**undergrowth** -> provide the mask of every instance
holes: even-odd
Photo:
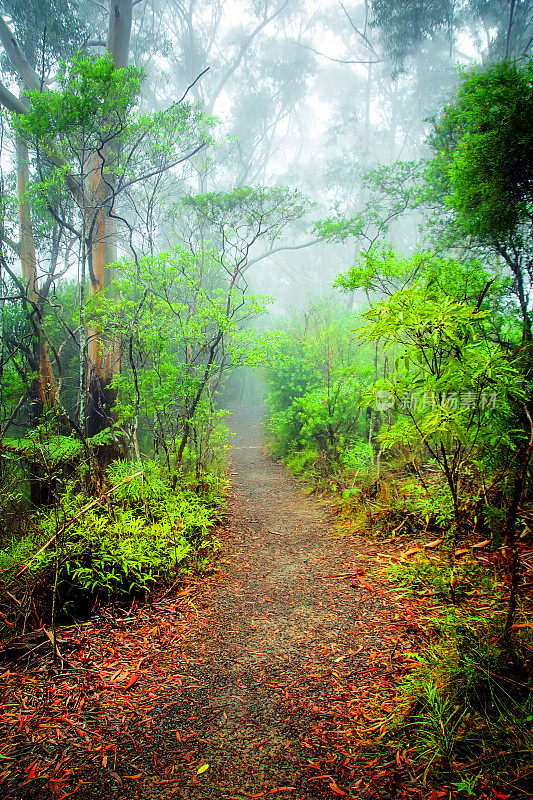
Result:
[[[387,740],[366,741],[365,754],[370,763],[407,750],[416,784],[454,798],[529,798],[533,793],[533,642],[533,633],[525,573],[520,586],[521,600],[511,638],[504,635],[508,587],[505,558],[501,555],[505,510],[503,494],[494,486],[486,488],[476,475],[465,473],[460,536],[453,536],[453,509],[449,489],[431,462],[421,465],[398,464],[392,459],[378,464],[363,442],[358,454],[349,452],[329,473],[316,450],[306,444],[283,459],[292,471],[314,489],[329,497],[345,531],[392,545],[393,556],[379,569],[384,578],[400,589],[407,604],[415,599],[431,635],[431,645],[417,654],[417,665],[397,688],[396,708],[387,725]],[[521,523],[523,548],[530,533],[528,512],[522,511]]]
[[[69,485],[53,504],[32,514],[24,535],[11,539],[0,553],[0,578],[4,591],[1,613],[5,633],[49,621],[54,611],[59,617],[84,618],[97,602],[145,596],[157,585],[174,581],[188,569],[205,569],[208,557],[219,545],[213,530],[224,493],[224,484],[217,477],[205,478],[200,482],[182,482],[173,488],[163,475],[160,466],[150,462],[137,465],[117,460],[108,470],[108,488],[98,500],[83,495],[76,484]]]
[[[433,620],[434,638],[432,645],[419,655],[419,665],[399,689],[399,706],[408,707],[408,712],[397,715],[389,732],[394,741],[409,741],[424,781],[447,785],[461,796],[525,796],[531,792],[533,783],[530,765],[533,752],[533,683],[532,665],[533,638],[528,627],[516,631],[512,642],[502,642],[500,617],[490,611],[486,619],[471,610],[457,607]]]

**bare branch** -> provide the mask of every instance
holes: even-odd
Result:
[[[10,111],[20,114],[29,111],[29,104],[24,99],[18,98],[14,95],[0,81],[0,103]]]
[[[308,50],[312,52],[321,57],[333,62],[344,64],[362,64],[366,65],[371,64],[383,63],[383,59],[369,60],[345,59],[340,59],[329,56],[321,52],[310,46],[304,44],[295,40],[291,40],[291,43]]]
[[[195,85],[201,78],[204,74],[206,74],[210,67],[206,67],[195,79],[192,83],[189,84],[182,96],[177,102],[177,104],[180,104],[184,99],[188,93]]]
[[[264,18],[242,42],[237,55],[223,75],[213,93],[209,105],[209,109],[212,110],[215,102],[223,88],[229,79],[238,68],[248,48],[252,42],[257,36],[269,23],[283,12],[289,4],[289,0],[286,1],[279,9],[270,16]]]
[[[281,246],[270,250],[250,261],[239,271],[243,272],[262,260],[280,251],[293,251],[303,249],[320,243],[324,240],[319,239],[315,239],[295,246]]]
[[[341,0],[338,0],[339,4],[343,10],[351,26],[355,32],[361,39],[367,48],[371,50],[375,54],[377,54],[372,44],[368,39],[366,35],[357,28],[351,16],[348,12]]]
[[[13,241],[8,235],[2,234],[1,238],[16,255],[20,256],[20,243]]]
[[[41,91],[41,80],[26,58],[16,39],[8,26],[2,16],[0,16],[0,40],[11,63],[14,68],[30,90],[37,91]]]

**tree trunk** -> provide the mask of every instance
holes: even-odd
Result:
[[[41,327],[37,311],[39,295],[35,247],[30,209],[26,197],[26,192],[29,181],[29,157],[26,144],[17,135],[16,143],[18,211],[20,235],[20,247],[19,252],[23,279],[26,289],[27,305],[28,311],[33,317],[34,325],[37,331],[34,344],[34,351],[35,361],[38,365],[38,375],[33,393],[34,406],[48,408],[55,404],[55,381],[51,363]]]
[[[110,149],[101,156],[95,155],[89,190],[93,215],[90,220],[91,234],[89,244],[91,249],[90,294],[97,295],[109,286],[111,279],[109,265],[117,261],[117,247],[112,216],[113,205],[114,177],[112,173],[102,174],[103,163],[113,163]],[[88,360],[86,373],[86,434],[92,436],[109,426],[113,419],[113,406],[116,399],[116,391],[110,387],[113,377],[121,371],[121,342],[112,334],[107,336],[105,331],[93,327],[88,333]],[[126,67],[128,62],[132,17],[132,0],[110,0],[110,10],[107,49],[117,69]]]
[[[526,405],[525,410],[531,429],[530,439],[523,453],[522,460],[514,478],[513,493],[506,518],[506,524],[504,548],[508,564],[509,591],[507,612],[504,630],[504,641],[509,642],[518,602],[518,587],[520,575],[520,561],[516,531],[516,526],[519,508],[522,497],[527,475],[527,470],[533,450],[533,420]]]

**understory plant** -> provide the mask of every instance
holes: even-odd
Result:
[[[306,314],[293,320],[285,331],[265,335],[261,345],[268,389],[270,449],[275,457],[286,458],[296,472],[321,480],[327,479],[361,456],[361,440],[368,436],[368,421],[361,408],[362,393],[369,383],[371,376],[371,364],[367,347],[348,334],[356,325],[356,316],[333,303],[326,302],[312,306]]]
[[[411,712],[398,719],[393,736],[398,734],[403,741],[407,736],[425,779],[429,777],[467,795],[483,796],[490,786],[495,791],[505,792],[506,785],[527,795],[532,789],[526,754],[533,752],[533,696],[531,680],[531,632],[526,626],[515,632],[515,653],[530,656],[512,661],[498,634],[502,625],[497,609],[488,609],[485,617],[475,607],[452,608],[429,621],[433,629],[432,645],[419,655],[418,665],[400,689],[399,706],[407,705]]]
[[[25,624],[32,615],[45,622],[51,621],[52,616],[81,618],[87,615],[96,602],[145,596],[159,585],[175,581],[199,562],[205,565],[205,555],[220,546],[213,530],[225,487],[215,481],[187,486],[184,482],[173,488],[157,463],[132,464],[118,460],[109,468],[108,476],[109,487],[100,498],[90,500],[73,485],[69,486],[55,504],[34,514],[24,536],[11,541],[0,554],[1,581],[8,592],[2,614],[9,628]]]

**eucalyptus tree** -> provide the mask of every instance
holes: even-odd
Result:
[[[25,92],[29,89],[44,89],[53,69],[57,67],[58,58],[70,55],[84,38],[84,29],[73,5],[67,0],[52,0],[22,3],[17,0],[3,0],[0,4],[0,41],[4,49],[2,67],[9,81],[19,83],[19,98],[15,97],[4,85],[0,83],[0,103],[10,111],[21,114],[27,107]],[[27,192],[30,182],[29,155],[26,142],[15,134],[14,150],[17,173],[16,185],[18,230],[10,231],[4,226],[2,240],[21,263],[22,281],[11,274],[26,307],[34,332],[32,345],[25,350],[31,372],[36,376],[31,385],[30,394],[35,415],[39,415],[41,407],[53,405],[56,386],[47,346],[43,333],[42,320],[48,295],[54,278],[63,231],[62,227],[54,226],[51,230],[48,258],[49,264],[44,283],[40,286],[35,228]],[[4,19],[4,15],[11,18],[15,37]],[[8,261],[3,264],[9,270]]]
[[[378,30],[385,52],[396,70],[406,69],[406,62],[429,45],[447,52],[451,60],[460,56],[459,40],[462,33],[467,33],[488,59],[492,60],[528,52],[533,44],[533,14],[529,0],[466,0],[462,2],[455,0],[433,0],[429,2],[406,0],[399,2],[388,0],[370,0],[373,14],[373,23]]]
[[[4,20],[0,16],[0,38],[10,70],[16,75],[20,88],[19,97],[12,94],[6,86],[0,83],[0,102],[18,118],[25,116],[31,108],[27,98],[28,93],[45,96],[48,92],[44,71],[53,59],[78,46],[82,27],[74,14],[75,8],[69,3],[31,4],[29,8],[17,3],[9,3],[8,10],[14,14],[14,27],[23,35],[25,44],[21,46]],[[16,144],[18,171],[19,218],[20,240],[17,249],[22,265],[23,277],[27,286],[26,299],[31,303],[36,302],[33,293],[37,293],[37,269],[30,211],[27,199],[27,191],[29,183],[29,160],[27,146],[22,136],[16,135]],[[132,0],[118,0],[111,7],[108,36],[108,50],[116,68],[124,66],[128,58]],[[40,342],[39,350],[41,394],[49,406],[57,401],[57,391],[52,378],[52,370],[45,346]],[[85,190],[67,170],[58,144],[52,139],[46,142],[48,159],[64,173],[64,184],[75,199]],[[100,262],[101,281],[103,286],[104,258],[101,247],[96,259]],[[39,43],[41,47],[41,75],[36,71]],[[101,193],[101,178],[94,181],[95,194]],[[51,45],[46,44],[48,27],[52,30]],[[105,224],[102,219],[99,227],[101,235],[105,236]],[[42,325],[38,333],[42,337]]]

